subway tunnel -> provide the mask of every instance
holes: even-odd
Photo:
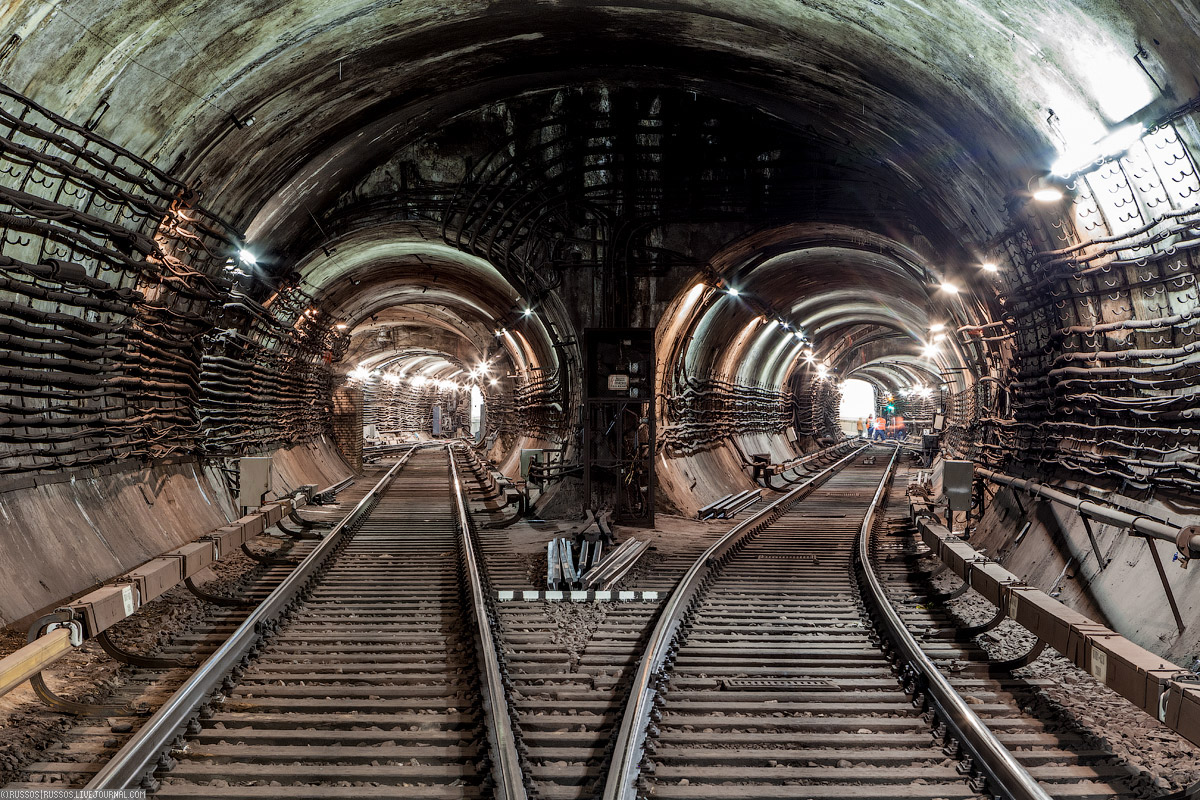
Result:
[[[1187,2],[881,0],[769,2],[471,3],[80,0],[55,4],[16,0],[0,11],[0,373],[4,408],[0,412],[0,623],[20,629],[65,603],[241,517],[239,458],[272,457],[272,497],[361,477],[412,443],[459,439],[521,492],[521,517],[569,527],[606,509],[624,530],[670,526],[736,494],[763,490],[764,504],[806,460],[856,441],[866,416],[839,413],[846,382],[865,381],[877,400],[868,413],[907,419],[908,447],[942,488],[943,462],[970,462],[976,469],[970,509],[956,518],[1005,568],[1183,669],[1200,654],[1189,525],[1200,524],[1196,245],[1200,240],[1200,9]],[[1137,521],[1181,533],[1150,558]],[[1102,504],[1111,514],[1088,518],[1084,503]]]

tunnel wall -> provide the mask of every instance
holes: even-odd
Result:
[[[5,546],[0,549],[0,584],[8,588],[0,596],[0,625],[22,620],[123,573],[145,561],[235,520],[240,513],[215,461],[206,466],[195,460],[88,477],[84,472],[75,478],[0,494],[0,514],[5,530]],[[351,474],[328,438],[320,437],[310,443],[274,451],[274,494],[280,494],[308,483],[327,487]]]
[[[1065,604],[1109,626],[1146,648],[1184,665],[1200,654],[1200,570],[1181,569],[1170,543],[1145,540],[1114,526],[1091,522],[1101,555],[1106,563],[1102,570],[1080,516],[1072,509],[1024,495],[1019,501],[1029,515],[1023,514],[1011,488],[1002,486],[971,537],[972,546],[981,548],[1026,582],[1058,597]],[[1180,635],[1149,547],[1156,547],[1186,628]],[[1187,518],[1155,503],[1135,503],[1128,510],[1183,524]],[[1019,542],[1017,536],[1027,518],[1033,523]]]

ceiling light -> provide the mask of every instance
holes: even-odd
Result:
[[[348,324],[344,322],[340,322],[335,325],[337,330],[345,331],[348,327]]]
[[[937,333],[933,338],[934,343],[940,342],[945,339],[946,339],[947,335],[946,333]]]
[[[939,351],[935,344],[930,343],[924,346],[923,355],[926,358],[932,358],[937,355],[938,355]]]
[[[1040,175],[1034,177],[1029,184],[1029,188],[1033,198],[1040,202],[1047,203],[1060,201],[1065,196],[1061,186],[1057,185],[1045,176]]]
[[[732,287],[728,287],[726,291],[728,295],[735,297],[739,296],[740,292],[737,288],[730,286]]]
[[[489,384],[492,386],[496,386],[498,383],[498,379],[494,378],[490,379]]]
[[[928,330],[931,332],[939,332],[945,330],[945,325],[942,323],[934,323],[929,326]]]
[[[980,265],[983,270],[989,272],[993,273],[998,272],[998,267],[995,263],[991,262],[985,262]]]
[[[532,316],[533,312],[531,308],[525,308],[523,312],[523,317],[528,317]]]
[[[238,257],[241,262],[249,266],[255,266],[257,262],[255,257],[251,252],[243,248],[238,251]]]
[[[940,286],[941,291],[945,292],[949,294],[956,294],[961,290],[956,285],[947,281],[948,282],[943,282]]]

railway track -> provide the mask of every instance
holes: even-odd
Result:
[[[630,800],[634,798],[968,798],[1129,798],[1128,771],[1082,741],[1020,711],[1022,681],[990,671],[977,645],[945,639],[911,640],[901,630],[947,627],[950,619],[935,608],[905,600],[911,554],[878,521],[893,465],[889,448],[852,453],[724,534],[699,539],[640,571],[638,587],[665,590],[660,603],[559,604],[540,602],[491,603],[495,590],[523,580],[503,532],[475,532],[455,465],[446,448],[413,449],[233,634],[99,773],[88,789],[132,788],[140,782],[171,798],[474,797]],[[946,680],[931,662],[959,665]],[[906,664],[900,684],[893,665]]]
[[[129,741],[148,719],[143,709],[155,710],[190,677],[195,668],[181,665],[169,668],[123,664],[114,675],[115,688],[100,697],[102,705],[115,709],[108,714],[73,717],[49,709],[45,712],[68,726],[56,737],[55,743],[34,759],[11,769],[12,780],[0,788],[15,790],[81,789],[108,759]],[[212,655],[249,615],[253,607],[264,600],[294,569],[287,561],[305,557],[315,544],[311,539],[289,542],[287,551],[274,551],[273,556],[284,555],[288,557],[254,566],[246,575],[214,594],[234,596],[244,604],[224,605],[195,601],[186,589],[179,587],[157,602],[166,603],[191,600],[200,609],[180,633],[171,634],[168,641],[143,654],[151,658],[179,660],[183,664],[199,664]],[[304,516],[310,523],[333,524],[340,516],[339,509],[353,507],[367,491],[359,482],[339,494],[336,506],[306,508]],[[69,681],[57,687],[59,691],[80,693]],[[96,643],[84,645],[95,651],[98,658],[107,658]]]
[[[696,564],[665,607],[635,677],[603,793],[605,800],[630,800],[634,797],[760,800],[783,798],[961,798],[987,796],[1045,800],[1050,797],[1133,798],[1122,779],[1129,772],[1119,766],[1093,766],[1101,756],[1020,711],[1010,682],[994,679],[973,644],[936,640],[917,643],[904,629],[935,627],[946,619],[908,606],[901,615],[890,605],[875,573],[875,522],[891,473],[887,450],[875,449],[875,459],[857,458],[789,509],[787,501],[738,526]],[[932,661],[975,665],[947,680],[933,667]],[[892,666],[898,661],[906,665],[901,687]]]
[[[481,580],[472,543],[464,528],[465,512],[456,473],[443,448],[413,449],[365,497],[355,518],[336,528],[119,754],[102,769],[88,789],[124,788],[144,780],[163,798],[429,797],[433,798],[520,797],[523,791]]]

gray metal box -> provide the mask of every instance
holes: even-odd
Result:
[[[262,503],[263,496],[271,491],[272,457],[244,457],[239,459],[239,504],[244,507],[258,508]]]
[[[943,483],[944,491],[949,503],[949,508],[953,511],[970,511],[974,466],[972,461],[945,460],[943,470]]]

